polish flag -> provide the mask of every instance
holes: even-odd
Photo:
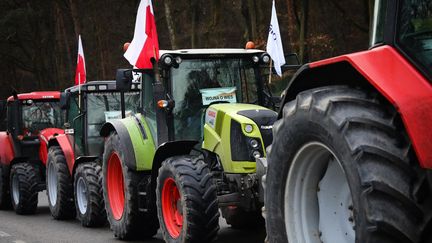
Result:
[[[129,62],[133,66],[141,69],[152,68],[150,60],[153,56],[157,61],[159,58],[159,48],[158,39],[153,9],[151,0],[141,0],[138,10],[135,27],[134,35],[133,39],[124,55],[124,56]]]
[[[75,85],[77,85],[82,84],[86,82],[86,75],[85,62],[83,49],[82,44],[81,37],[79,34],[78,50],[77,65],[76,70],[75,81]]]

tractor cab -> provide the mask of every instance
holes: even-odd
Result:
[[[15,151],[17,157],[24,157],[36,159],[40,159],[34,156],[39,154],[38,151],[40,142],[39,137],[47,128],[57,128],[61,127],[63,123],[59,102],[60,92],[33,92],[31,93],[27,93],[15,95],[8,98],[7,103],[7,130],[11,135],[14,143]],[[54,132],[58,132],[56,129]]]
[[[239,103],[254,104],[266,107],[275,108],[277,100],[273,98],[265,81],[268,77],[270,57],[265,51],[250,49],[192,49],[186,50],[161,51],[158,65],[161,79],[160,81],[155,80],[154,70],[134,70],[142,73],[142,81],[143,89],[142,96],[144,113],[153,135],[158,144],[168,141],[189,140],[203,141],[203,125],[205,121],[205,111],[211,104],[220,103],[229,103],[234,104]],[[125,79],[125,70],[119,70],[118,79],[122,83],[130,81],[131,77]],[[156,121],[161,118],[167,120],[165,124]]]
[[[120,119],[124,116],[130,116],[138,112],[140,106],[139,97],[140,85],[133,85],[129,91],[123,93],[116,89],[116,81],[92,81],[81,85],[77,85],[67,89],[63,92],[61,100],[62,108],[66,110],[66,115],[65,132],[70,142],[73,146],[74,153],[76,157],[87,155],[92,156],[100,156],[103,151],[103,139],[99,133],[102,126],[105,122]],[[122,105],[124,108],[125,114],[122,114]]]
[[[424,75],[430,80],[432,76],[432,1],[418,1],[414,0],[400,1],[376,0],[374,18],[371,39],[371,46],[390,45],[394,47]]]

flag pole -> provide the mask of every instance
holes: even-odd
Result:
[[[271,84],[272,80],[272,64],[273,62],[271,58],[270,62],[269,73],[269,84]]]
[[[78,77],[79,93],[78,102],[79,110],[80,115],[81,113],[81,80],[80,73],[78,73]]]

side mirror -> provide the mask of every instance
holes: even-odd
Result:
[[[60,95],[60,108],[64,110],[68,109],[70,104],[70,95],[72,95],[68,92],[62,92]]]
[[[300,64],[300,63],[297,53],[292,53],[285,55],[285,57],[286,65],[293,66],[299,66]]]
[[[131,89],[132,81],[133,78],[132,71],[131,69],[117,69],[116,78],[116,86],[117,90],[122,91],[127,91]]]
[[[282,67],[281,65],[282,72],[284,72],[290,70],[296,70],[300,68],[301,66],[301,64],[298,58],[298,57],[297,53],[291,53],[284,56],[285,58],[285,63]],[[276,71],[273,66],[272,71],[273,72],[271,73],[276,74]]]
[[[292,53],[285,55],[285,61],[286,63],[282,66],[282,70],[294,70],[300,68],[301,65],[299,60],[298,57],[297,53]]]

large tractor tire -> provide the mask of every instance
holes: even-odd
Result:
[[[215,240],[219,229],[218,221],[219,217],[218,205],[216,193],[216,188],[213,182],[211,173],[206,163],[200,157],[184,156],[179,156],[166,159],[160,168],[157,180],[157,194],[158,216],[165,242],[174,243],[211,242]]]
[[[83,226],[88,227],[96,227],[106,225],[106,217],[102,186],[102,168],[97,162],[90,162],[88,163],[84,163],[79,165],[76,170],[74,180],[74,195],[77,217]]]
[[[344,242],[349,243],[378,242],[382,243],[405,242],[422,242],[422,233],[430,220],[432,202],[431,195],[424,170],[420,169],[402,124],[395,110],[375,93],[342,86],[329,86],[306,91],[299,94],[295,100],[286,104],[283,109],[283,118],[274,124],[274,139],[269,151],[265,199],[266,211],[266,223],[269,242]]]
[[[12,200],[12,204],[14,209],[17,214],[25,215],[26,214],[33,214],[36,212],[38,203],[38,187],[41,180],[40,177],[40,173],[36,167],[29,163],[25,162],[23,163],[13,164],[10,174],[10,188]]]
[[[139,202],[138,198],[139,190],[139,183],[143,178],[143,174],[132,170],[125,165],[125,158],[130,149],[125,146],[120,140],[118,134],[114,132],[108,138],[105,143],[103,158],[103,192],[107,216],[111,229],[116,237],[123,240],[128,239],[148,238],[154,236],[159,228],[159,224],[157,218],[156,210],[150,205],[147,206],[154,209],[143,212],[139,210]]]
[[[53,146],[49,148],[47,163],[46,168],[46,178],[48,202],[51,213],[54,218],[59,220],[75,218],[76,214],[74,201],[73,186],[73,180],[69,172],[64,154],[59,146]]]
[[[0,209],[4,210],[5,209],[9,209],[12,207],[11,200],[9,184],[9,174],[7,170],[5,169],[3,165],[0,165]]]

